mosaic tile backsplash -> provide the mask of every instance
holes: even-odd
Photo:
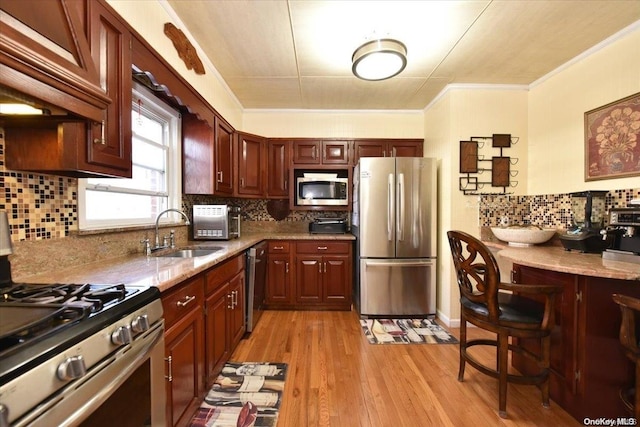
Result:
[[[7,211],[13,241],[35,240],[57,238],[68,236],[71,230],[77,230],[77,179],[48,175],[41,175],[28,172],[18,172],[7,170],[5,166],[4,146],[4,130],[0,127],[0,191],[2,195],[0,201],[0,211]]]
[[[518,196],[492,195],[486,195],[480,196],[479,205],[479,222],[481,226],[488,227],[504,225],[503,221],[506,217],[510,225],[535,225],[547,228],[567,229],[577,221],[582,220],[580,212],[577,213],[578,217],[572,211],[571,194],[557,194],[555,195]],[[640,188],[624,190],[614,190],[607,193],[604,200],[604,206],[599,206],[594,200],[593,212],[603,212],[602,216],[606,219],[611,208],[626,207],[630,200],[640,198]]]

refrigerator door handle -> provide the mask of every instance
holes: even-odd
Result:
[[[393,225],[394,219],[393,215],[394,199],[394,175],[389,173],[388,177],[387,196],[387,235],[388,241],[392,241],[393,231]]]
[[[398,192],[397,196],[398,202],[398,214],[399,218],[397,220],[397,240],[401,241],[404,240],[405,216],[405,205],[404,182],[404,174],[400,173],[398,176]]]
[[[421,266],[433,264],[435,260],[426,260],[411,260],[403,261],[399,260],[389,261],[367,260],[365,262],[365,267],[387,267],[410,266]]]

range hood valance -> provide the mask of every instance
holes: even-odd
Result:
[[[68,2],[64,0],[54,0],[45,2],[30,0],[5,0],[0,3],[0,24],[3,28],[0,32],[0,86],[23,94],[56,109],[64,110],[78,116],[98,122],[102,120],[103,112],[112,101],[101,87],[99,76],[91,55],[89,42],[83,28],[81,19],[82,13],[77,2]]]

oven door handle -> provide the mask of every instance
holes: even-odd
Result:
[[[124,347],[101,363],[89,369],[86,375],[80,379],[69,384],[60,394],[41,405],[40,410],[35,414],[31,414],[37,419],[20,420],[33,427],[57,425],[58,426],[69,426],[79,424],[103,404],[146,360],[151,358],[151,391],[157,388],[162,391],[152,403],[151,413],[161,415],[161,420],[153,420],[154,425],[165,425],[164,407],[166,400],[163,387],[164,377],[164,321],[160,320],[145,333],[134,340],[130,346]],[[159,375],[159,379],[162,383],[154,383],[154,374]]]

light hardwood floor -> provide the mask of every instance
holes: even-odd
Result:
[[[231,357],[231,361],[284,362],[289,364],[286,384],[278,423],[278,427],[334,426],[340,427],[363,426],[372,427],[431,426],[582,426],[552,401],[550,410],[542,407],[540,392],[535,386],[509,385],[507,404],[508,419],[504,420],[497,415],[497,380],[481,374],[467,364],[464,382],[457,382],[458,362],[458,345],[449,344],[383,345],[370,345],[361,331],[358,316],[356,312],[280,311],[266,311],[252,334],[241,342]],[[475,356],[487,361],[495,359],[491,350],[482,350]],[[490,335],[469,327],[469,336]],[[458,337],[459,329],[451,329],[452,333]]]

